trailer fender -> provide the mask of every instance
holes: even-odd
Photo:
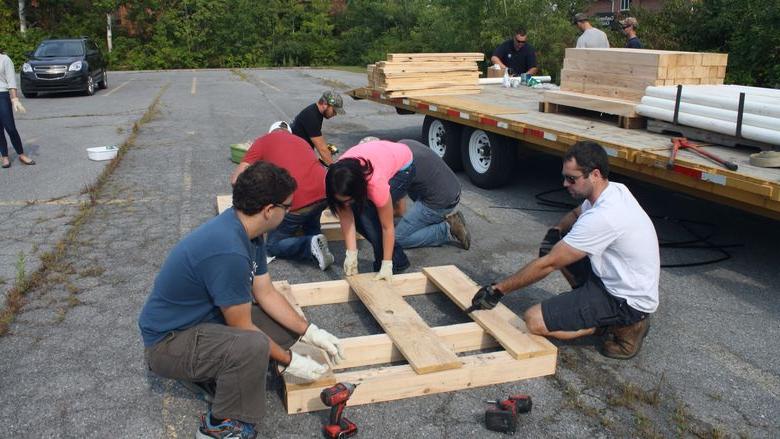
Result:
[[[454,171],[458,171],[463,169],[461,158],[461,133],[463,128],[461,125],[426,115],[424,121],[422,129],[422,137],[426,144]]]

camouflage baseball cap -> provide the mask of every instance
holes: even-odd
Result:
[[[619,21],[620,25],[624,28],[628,27],[629,26],[633,27],[635,30],[638,26],[638,21],[633,17],[628,17],[623,20]]]
[[[341,96],[336,92],[332,90],[327,90],[329,91],[324,92],[321,98],[321,100],[334,108],[337,114],[345,114],[343,107],[343,100]]]

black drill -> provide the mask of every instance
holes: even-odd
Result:
[[[518,413],[526,413],[531,411],[532,403],[530,396],[526,395],[514,395],[505,400],[499,401],[485,401],[495,405],[486,410],[485,415],[485,420],[486,428],[492,431],[504,432],[505,433],[514,434],[516,430],[518,421]]]
[[[323,427],[323,431],[326,437],[332,439],[339,439],[351,437],[357,433],[357,425],[344,417],[342,417],[344,409],[348,400],[354,391],[357,385],[346,382],[340,382],[331,387],[323,389],[320,395],[321,401],[327,406],[331,407],[329,419],[329,424]]]

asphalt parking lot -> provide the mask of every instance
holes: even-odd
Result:
[[[17,161],[0,173],[0,229],[5,243],[0,249],[0,289],[4,295],[17,281],[37,272],[41,275],[6,335],[0,338],[0,419],[4,419],[2,436],[54,438],[89,437],[191,438],[206,404],[175,382],[155,377],[146,370],[136,320],[156,274],[169,249],[185,234],[214,215],[216,195],[229,193],[229,144],[250,140],[264,133],[272,121],[291,118],[329,87],[342,91],[365,84],[364,75],[332,70],[304,69],[110,72],[111,87],[91,97],[65,95],[23,100],[28,112],[16,118],[26,149],[39,164],[28,168]],[[558,370],[554,376],[482,388],[347,408],[348,417],[359,425],[359,437],[421,437],[425,438],[504,437],[482,428],[484,400],[522,392],[534,397],[534,410],[521,418],[520,434],[527,437],[736,437],[771,438],[780,436],[780,299],[780,263],[778,222],[617,176],[613,179],[628,184],[646,210],[655,217],[660,241],[678,241],[713,232],[709,243],[738,246],[726,248],[731,258],[715,264],[661,270],[661,304],[641,353],[631,361],[607,360],[594,349],[595,338],[559,344]],[[511,184],[491,192],[474,187],[462,173],[463,191],[461,206],[474,239],[469,252],[453,246],[408,251],[414,272],[426,266],[455,264],[480,284],[509,274],[533,258],[546,229],[563,214],[536,205],[534,195],[560,186],[560,159],[532,154],[522,161]],[[421,116],[397,116],[394,109],[369,102],[345,100],[347,115],[323,122],[326,139],[345,148],[368,134],[387,139],[420,138]],[[286,415],[277,381],[269,378],[266,421],[259,428],[261,438],[319,437],[326,412]],[[307,307],[308,319],[342,338],[382,332],[362,304]],[[300,283],[342,278],[343,243],[331,243],[337,263],[324,273],[313,266],[274,261],[269,267],[272,279]],[[440,294],[408,299],[430,326],[466,322],[468,318]],[[557,274],[504,300],[518,314],[535,302],[567,289],[563,277]],[[128,151],[97,193],[89,190],[108,163],[88,161],[86,147],[120,144],[130,139]],[[719,257],[718,250],[662,248],[662,264],[685,264]],[[360,271],[370,270],[369,249],[362,243]],[[92,198],[97,202],[87,210],[82,206]],[[550,196],[567,202],[563,193]]]

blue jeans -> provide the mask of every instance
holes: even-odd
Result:
[[[313,256],[311,252],[311,241],[312,237],[321,233],[320,217],[326,205],[321,203],[313,208],[301,214],[291,212],[286,214],[281,224],[275,229],[269,232],[267,242],[267,252],[270,256],[274,256],[284,259],[307,261],[311,260]]]
[[[440,246],[450,240],[450,234],[449,227],[445,220],[446,215],[450,213],[454,210],[455,206],[447,208],[436,209],[429,207],[420,201],[415,201],[396,226],[395,230],[396,242],[405,249],[409,248],[435,246]]]
[[[382,228],[378,215],[376,206],[370,200],[366,200],[361,213],[358,213],[354,202],[352,205],[353,213],[355,217],[356,227],[357,231],[372,245],[374,253],[374,261],[373,265],[374,271],[379,271],[383,257]],[[389,181],[390,191],[392,201],[396,202],[405,196],[410,182],[414,178],[416,169],[413,162],[409,167],[396,173]],[[395,240],[392,258],[394,272],[399,272],[405,270],[410,264],[408,259],[399,243]]]
[[[8,149],[4,131],[7,132],[14,149],[19,156],[24,153],[21,140],[15,125],[11,100],[9,92],[0,92],[0,154],[4,157],[8,157]]]

